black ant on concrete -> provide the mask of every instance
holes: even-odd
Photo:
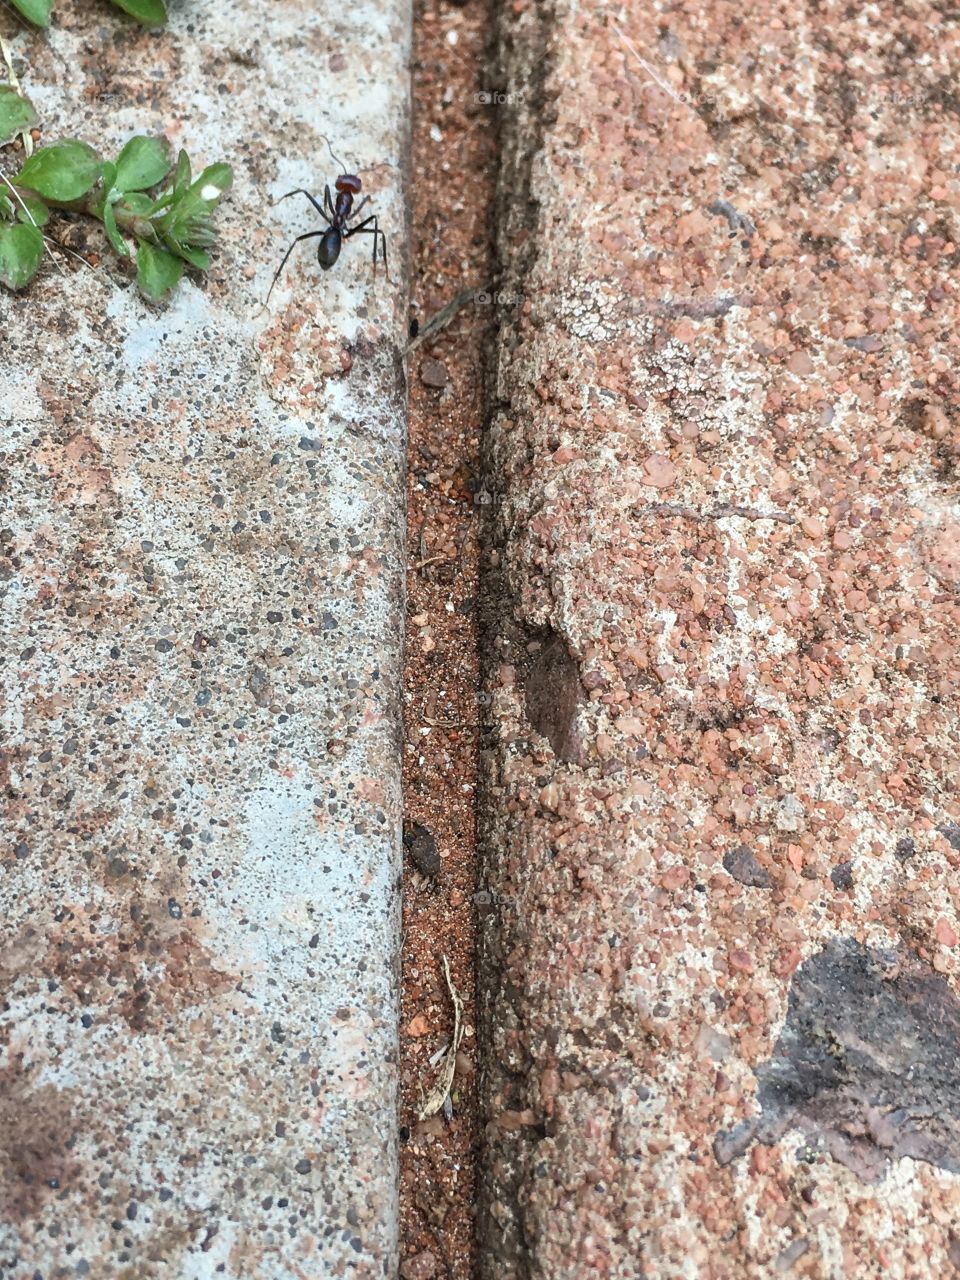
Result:
[[[373,266],[376,271],[378,245],[386,269],[386,235],[379,227],[377,215],[369,215],[361,222],[348,226],[351,217],[355,218],[371,198],[367,194],[354,209],[354,197],[360,194],[362,184],[359,176],[345,172],[343,162],[336,156],[328,139],[323,134],[332,158],[342,170],[335,181],[336,199],[332,200],[329,184],[325,185],[323,205],[309,192],[301,188],[285,193],[280,199],[303,193],[327,224],[324,229],[305,233],[295,238],[278,267],[263,305],[267,305],[273,289],[295,247],[303,240],[320,237],[317,253],[318,262],[322,270],[330,270],[338,259],[344,240],[358,233],[373,235]]]

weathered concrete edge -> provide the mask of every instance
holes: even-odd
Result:
[[[499,117],[499,165],[493,230],[501,298],[520,297],[538,251],[534,234],[539,215],[533,193],[534,175],[546,132],[555,117],[546,88],[554,58],[557,17],[552,0],[507,15],[502,4],[496,5],[492,78],[509,98],[511,109]],[[504,1070],[498,1045],[523,1030],[504,983],[503,933],[495,904],[492,910],[479,910],[477,969],[479,1032],[478,1090],[485,1127],[478,1173],[478,1271],[483,1280],[521,1280],[530,1273],[521,1202],[534,1145],[521,1140],[505,1148],[496,1121],[503,1111]],[[481,508],[483,518],[480,608],[482,685],[495,696],[503,636],[515,632],[516,603],[514,590],[506,578],[498,549],[505,535],[498,501]],[[477,828],[480,881],[497,863],[497,845],[504,835],[497,782],[507,750],[496,732],[486,735],[479,759]],[[497,302],[502,326],[487,350],[487,400],[481,462],[487,488],[494,494],[502,489],[498,443],[491,428],[498,416],[510,416],[510,393],[504,385],[504,337],[509,328],[508,305]]]

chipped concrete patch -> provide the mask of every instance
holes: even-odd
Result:
[[[145,34],[109,8],[61,0],[49,38],[20,34],[14,44],[49,137],[75,134],[110,151],[134,132],[166,132],[198,161],[231,160],[237,183],[217,217],[222,243],[206,281],[185,280],[167,308],[146,306],[116,262],[59,276],[48,267],[24,295],[0,297],[4,360],[0,378],[4,489],[2,493],[4,866],[2,882],[4,1031],[0,1167],[0,1276],[223,1277],[385,1276],[396,1266],[396,1030],[400,814],[398,693],[403,562],[405,263],[408,7],[361,5],[331,15],[294,5],[175,6],[166,31]],[[265,313],[256,312],[291,236],[314,225],[312,210],[268,201],[288,185],[319,186],[334,176],[322,135],[360,172],[389,238],[392,286],[349,244],[334,273],[322,274],[308,251],[292,260]],[[87,252],[102,250],[95,230],[85,231]]]
[[[960,130],[954,82],[960,35],[955,14],[886,4],[864,11],[719,3],[610,10],[565,2],[501,10],[504,170],[498,207],[503,306],[484,479],[492,549],[486,583],[488,689],[494,714],[484,759],[484,882],[494,907],[482,917],[486,1140],[480,1251],[489,1280],[673,1277],[720,1280],[802,1275],[848,1280],[952,1275],[960,1249],[951,1049],[960,955],[960,863],[956,846],[958,425],[957,181]],[[904,978],[870,977],[869,957],[899,955]],[[718,1133],[742,1147],[718,1164]]]

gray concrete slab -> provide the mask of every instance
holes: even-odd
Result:
[[[50,38],[24,33],[13,42],[49,139],[77,135],[108,151],[136,132],[166,132],[200,162],[229,159],[237,181],[218,218],[223,244],[206,284],[186,279],[168,307],[149,307],[114,263],[60,277],[49,265],[26,293],[0,296],[2,465],[4,818],[0,907],[4,999],[0,1136],[0,1277],[236,1278],[371,1277],[393,1273],[396,1249],[396,1061],[399,829],[398,682],[402,624],[405,264],[404,205],[410,16],[405,0],[335,7],[286,4],[175,5],[167,30],[147,35],[108,8],[60,2]],[[322,274],[309,250],[296,257],[265,313],[255,314],[287,242],[317,224],[305,201],[268,202],[294,185],[319,189],[336,175],[321,134],[362,177],[389,238],[392,284],[371,274],[368,240],[347,245],[335,271]]]

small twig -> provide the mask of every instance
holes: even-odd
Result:
[[[456,1058],[463,1036],[462,1018],[463,1014],[463,1003],[452,981],[447,955],[442,955],[444,975],[453,1006],[454,1014],[454,1024],[453,1035],[437,1081],[430,1093],[422,1097],[421,1106],[417,1117],[420,1122],[439,1112],[450,1092],[454,1080],[456,1068]]]
[[[407,355],[425,341],[442,331],[461,310],[475,300],[481,293],[489,293],[491,286],[476,286],[463,291],[426,322],[415,338],[410,341],[405,349]]]
[[[480,722],[470,722],[459,720],[441,721],[423,713],[422,718],[424,722],[432,727],[449,728],[477,728],[481,727]]]
[[[797,524],[797,519],[784,512],[765,512],[754,509],[724,503],[708,514],[709,518],[717,519],[734,516],[752,520],[767,520],[789,524]]]
[[[457,547],[457,552],[455,560],[455,565],[459,568],[464,548],[471,532],[471,526],[468,522],[465,526],[461,535],[458,540]]]
[[[671,503],[651,503],[639,509],[657,515],[673,515],[693,521],[706,521],[735,517],[758,521],[766,520],[788,524],[796,524],[798,519],[783,512],[765,512],[750,508],[723,503],[709,511],[699,511],[694,508]]]
[[[411,571],[415,570],[420,571],[425,567],[433,563],[445,561],[447,557],[440,555],[435,555],[420,560],[416,562],[409,567]]]
[[[618,26],[614,24],[614,31],[628,50],[657,85],[674,100],[682,105],[686,105],[669,84],[661,78],[646,60],[640,54],[632,42]]]
[[[0,7],[7,12],[25,28],[28,28],[28,23],[21,13],[11,5],[5,2],[5,0],[0,0]]]
[[[63,242],[51,236],[44,236],[45,240],[48,244],[52,244],[67,255],[72,257],[85,266],[94,273],[99,273],[100,268],[82,255]]]

